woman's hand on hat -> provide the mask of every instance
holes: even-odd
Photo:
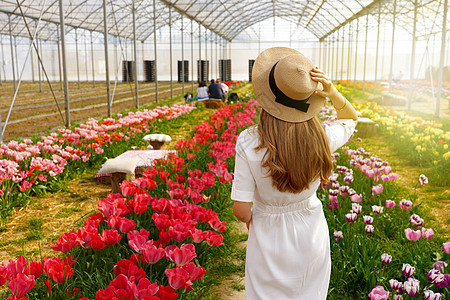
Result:
[[[327,97],[331,98],[336,91],[335,92],[336,89],[332,83],[331,79],[326,76],[324,72],[317,67],[315,67],[311,70],[310,74],[313,80],[322,84],[323,90],[316,90],[315,93],[316,94],[323,97]]]

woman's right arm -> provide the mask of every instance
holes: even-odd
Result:
[[[322,83],[323,90],[316,90],[315,93],[323,97],[328,97],[331,101],[336,110],[338,119],[353,119],[356,123],[358,119],[357,113],[352,105],[336,88],[332,83],[332,82],[322,71],[316,67],[311,71],[312,80]]]

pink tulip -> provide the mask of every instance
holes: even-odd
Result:
[[[381,286],[377,286],[373,288],[369,295],[370,299],[373,300],[387,300],[389,296],[389,292],[383,289],[385,288]]]
[[[387,208],[391,208],[395,207],[395,202],[392,200],[386,200],[386,206]]]
[[[398,174],[396,173],[391,173],[388,175],[390,180],[393,181],[397,180],[398,178]]]
[[[146,243],[146,244],[142,246],[141,251],[143,255],[146,262],[152,264],[156,263],[157,262],[164,256],[166,252],[165,251],[161,246],[158,248],[154,245],[150,243]]]
[[[433,237],[434,233],[432,229],[431,228],[427,229],[422,227],[422,237],[427,239],[431,239]]]
[[[416,214],[412,214],[409,220],[410,224],[414,226],[419,227],[423,226],[424,220],[421,218]]]
[[[168,277],[169,282],[170,286],[174,288],[174,289],[178,289],[191,286],[192,282],[190,281],[190,277],[187,271],[181,268],[175,268],[171,269],[167,269],[166,268],[165,273]]]
[[[357,203],[352,203],[352,212],[356,213],[358,216],[361,212],[362,208],[362,206]]]
[[[186,264],[190,262],[193,258],[197,257],[197,255],[195,251],[195,248],[193,244],[183,244],[179,249],[176,245],[172,245],[165,247],[166,257],[172,261],[177,265],[181,266]]]
[[[361,194],[357,195],[359,194],[354,194],[350,196],[351,201],[354,202],[361,202],[362,200],[362,196]]]
[[[421,235],[421,234],[420,230],[413,230],[409,228],[407,228],[404,230],[406,238],[411,241],[416,241],[420,239]]]
[[[446,242],[442,244],[443,248],[445,253],[450,254],[450,242]]]
[[[383,185],[382,184],[378,184],[378,185],[372,187],[372,190],[373,194],[376,194],[374,195],[382,193],[383,189]]]

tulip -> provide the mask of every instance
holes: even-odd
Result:
[[[421,174],[419,177],[419,184],[422,185],[426,184],[428,183],[428,179],[425,175]]]
[[[152,296],[158,292],[159,288],[158,284],[157,283],[153,283],[153,284],[146,278],[142,278],[137,285],[135,290],[133,292],[135,298],[138,299],[151,299]]]
[[[434,231],[430,228],[431,229],[422,228],[422,237],[427,239],[431,239],[433,236],[434,235]]]
[[[336,240],[336,242],[340,241],[338,240],[342,238],[343,240],[343,235],[342,231],[337,231],[337,232],[335,231],[333,235]]]
[[[412,214],[409,220],[410,224],[414,226],[419,227],[423,226],[424,220],[421,218],[416,214]]]
[[[392,200],[386,200],[386,206],[387,208],[391,208],[395,207],[395,202]]]
[[[377,286],[373,288],[369,295],[370,299],[373,300],[387,300],[389,296],[389,292],[383,289],[385,288],[381,286]]]
[[[433,284],[439,283],[445,280],[445,276],[439,270],[433,269],[429,271],[427,275],[427,279]]]
[[[194,258],[198,256],[197,255],[195,251],[195,248],[193,244],[184,244],[179,248],[175,245],[171,245],[166,247],[165,249],[166,255],[167,258],[174,262],[175,262],[175,264],[180,266],[184,265],[189,262]]]
[[[403,300],[403,296],[401,295],[393,295],[393,300]]]
[[[381,262],[385,264],[389,264],[392,260],[392,256],[386,253],[385,253],[381,255]]]
[[[357,214],[352,212],[351,212],[347,214],[346,213],[345,217],[347,221],[347,222],[351,223],[355,222],[357,218]]]
[[[436,287],[441,288],[446,288],[450,286],[450,275],[448,274],[444,274],[444,280],[440,282],[435,284]]]
[[[374,195],[382,193],[383,189],[383,185],[382,184],[378,184],[378,185],[372,187],[372,190],[373,194],[376,194]]]
[[[411,277],[405,282],[404,283],[404,289],[405,293],[409,295],[411,297],[413,297],[418,294],[420,287],[420,281]]]
[[[412,266],[408,264],[403,264],[402,271],[402,272],[405,277],[409,277],[413,275],[415,271],[415,267]]]
[[[328,208],[331,210],[335,210],[339,207],[339,203],[338,202],[334,200],[334,201],[328,203]]]
[[[399,203],[400,208],[404,210],[409,210],[412,206],[412,202],[408,200],[404,199],[402,199]]]
[[[21,273],[19,273],[10,279],[8,286],[15,297],[19,298],[23,296],[27,293],[34,287],[35,283],[35,277],[32,275],[28,275]]]
[[[352,203],[352,212],[356,213],[358,216],[361,212],[362,206],[357,203]]]
[[[403,283],[402,283],[395,279],[390,279],[389,282],[390,287],[394,290],[398,292],[398,291],[403,289]]]
[[[443,248],[445,253],[450,254],[450,242],[446,242],[442,244]]]
[[[442,299],[442,295],[439,293],[434,293],[433,291],[429,290],[424,290],[424,299],[427,300],[440,300]]]
[[[369,225],[367,224],[372,224],[373,222],[373,217],[371,216],[366,216],[368,215],[364,216],[363,217],[364,224]]]
[[[150,243],[146,243],[146,244],[142,246],[141,251],[146,262],[151,264],[155,264],[157,262],[164,256],[166,252],[165,251],[161,246],[158,248],[154,245]]]
[[[382,206],[378,206],[374,205],[373,204],[372,209],[375,214],[381,214],[383,210],[383,207]]]
[[[442,274],[444,272],[444,268],[448,266],[449,265],[445,262],[441,261],[438,261],[432,265],[433,269],[439,270]]]
[[[190,277],[187,271],[181,268],[176,268],[171,269],[167,269],[166,268],[165,273],[168,277],[169,283],[172,288],[177,289],[188,287],[193,284],[190,280]]]
[[[160,285],[157,293],[157,297],[158,297],[161,299],[165,299],[169,300],[176,299],[178,295],[171,286],[166,286]]]
[[[417,230],[415,231],[409,228],[408,228],[404,230],[406,238],[411,241],[416,241],[421,238],[421,234],[420,230]]]
[[[359,195],[355,193],[356,194],[351,195],[350,198],[352,202],[361,202],[362,200],[362,194],[359,194]]]
[[[373,225],[369,225],[371,224],[365,226],[365,232],[367,233],[371,233],[375,230],[374,229]]]
[[[182,265],[182,269],[186,270],[188,273],[190,277],[190,280],[193,281],[197,280],[203,277],[206,271],[205,270],[203,267],[196,267],[194,263],[191,262],[183,266]]]

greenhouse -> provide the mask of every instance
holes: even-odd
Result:
[[[0,0],[0,299],[298,299],[446,299],[450,297],[450,162],[450,61],[448,0],[322,0],[318,1],[176,0]],[[306,208],[283,202],[288,196]]]

